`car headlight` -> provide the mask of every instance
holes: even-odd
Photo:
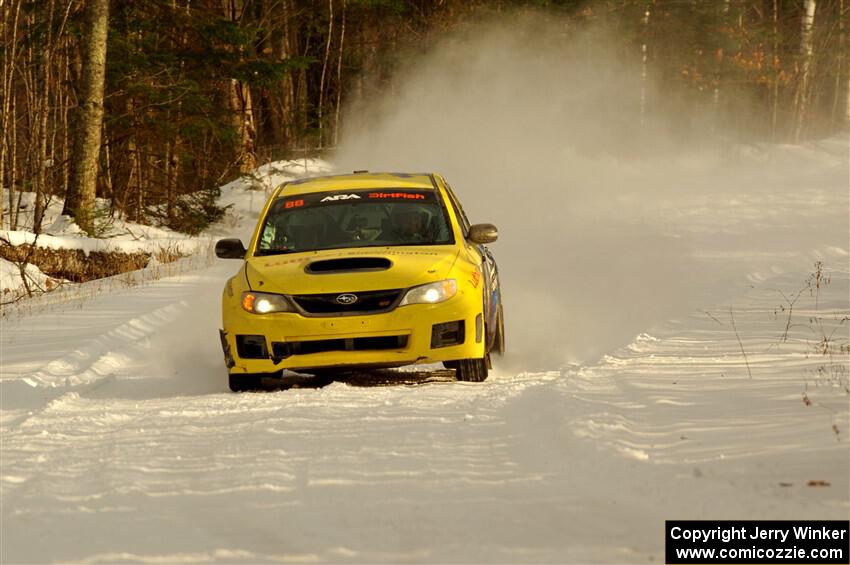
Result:
[[[248,312],[255,314],[264,314],[278,312],[293,312],[294,310],[287,298],[282,295],[249,291],[242,293],[241,306]]]
[[[412,288],[406,293],[399,306],[414,304],[433,304],[445,301],[456,295],[457,291],[457,284],[455,279],[449,279],[419,286]]]

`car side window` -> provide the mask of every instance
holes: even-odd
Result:
[[[447,193],[455,214],[460,223],[462,232],[465,238],[468,236],[470,225],[471,225],[463,209],[448,183],[444,181]]]

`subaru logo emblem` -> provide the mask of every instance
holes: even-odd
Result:
[[[358,297],[354,294],[346,293],[347,294],[342,294],[336,297],[336,302],[343,305],[352,305],[358,301]]]

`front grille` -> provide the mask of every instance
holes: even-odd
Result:
[[[407,346],[408,340],[407,334],[397,336],[366,337],[356,338],[301,341],[291,342],[272,342],[272,358],[276,363],[283,359],[296,355],[302,355],[334,351],[359,351],[403,349]]]
[[[304,295],[295,295],[291,297],[295,302],[305,313],[315,315],[337,315],[375,313],[385,312],[394,308],[400,298],[403,291],[402,289],[360,292]],[[336,300],[342,296],[356,296],[357,300],[352,303],[346,303]]]

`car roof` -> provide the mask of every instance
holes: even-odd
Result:
[[[295,180],[284,184],[278,193],[279,196],[288,196],[318,192],[352,189],[433,189],[435,185],[431,175],[427,173],[381,173],[357,172],[359,173],[313,177]]]

